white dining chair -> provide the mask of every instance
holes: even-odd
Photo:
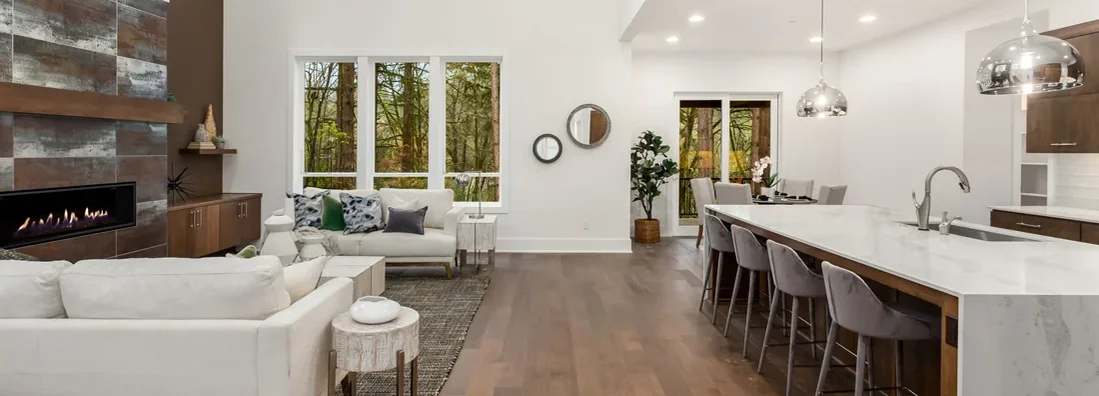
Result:
[[[716,197],[718,205],[749,205],[753,204],[751,190],[751,186],[747,184],[724,183],[720,182],[715,184]]]
[[[818,204],[823,205],[842,205],[844,200],[847,189],[847,185],[842,185],[840,186],[821,186],[818,198]]]
[[[695,178],[690,180],[690,184],[696,205],[696,210],[699,220],[699,224],[698,235],[696,239],[696,249],[702,243],[704,222],[702,220],[705,213],[705,206],[715,204],[715,190],[713,182],[710,178]]]
[[[814,180],[783,179],[781,182],[777,191],[784,193],[790,196],[811,196],[814,185]]]

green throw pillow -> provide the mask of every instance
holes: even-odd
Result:
[[[0,260],[26,261],[39,261],[36,257],[10,250],[0,249]]]
[[[344,231],[346,227],[343,215],[343,207],[340,200],[326,194],[323,198],[323,205],[321,230],[338,231]]]
[[[236,254],[228,253],[225,257],[235,257],[243,259],[249,259],[253,258],[257,256],[257,248],[253,245],[249,245]]]

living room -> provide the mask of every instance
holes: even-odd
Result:
[[[1023,378],[1033,387],[998,385],[996,394],[1094,394],[1095,383],[1066,368],[1093,358],[1092,291],[1078,281],[1095,275],[1086,264],[1066,270],[1053,261],[1099,259],[1099,249],[1087,250],[1087,226],[1099,223],[1099,199],[1090,137],[1036,149],[1036,119],[1062,129],[1098,129],[1094,84],[1082,69],[1098,67],[1099,5],[1089,0],[932,0],[927,4],[879,4],[865,0],[800,0],[787,4],[708,0],[407,1],[343,0],[0,0],[0,75],[0,395],[393,395],[818,394],[826,389],[948,395],[977,394],[993,379]],[[837,266],[858,275],[894,319],[901,303],[931,312],[924,338],[883,343],[899,333],[862,331],[837,317],[833,289],[813,296],[787,291],[777,269],[784,256],[817,283]],[[1018,37],[1066,43],[1044,73],[1012,74],[1013,79],[1044,82],[989,96],[986,80],[1006,84],[990,50]],[[997,212],[1077,222],[1073,238],[1029,217],[997,225]],[[954,239],[967,231],[1000,249]],[[914,214],[907,192],[926,191]],[[734,239],[742,229],[756,238]]]

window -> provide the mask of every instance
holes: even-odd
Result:
[[[367,56],[317,62],[298,58],[303,95],[296,102],[295,113],[303,127],[296,132],[295,188],[310,187],[338,189],[367,188],[448,188],[454,190],[457,205],[481,202],[495,205],[484,205],[502,211],[505,193],[506,138],[506,122],[503,66],[500,58],[390,57],[371,57]],[[458,186],[455,179],[460,173],[472,176],[469,185]],[[373,84],[357,84],[360,78]],[[365,115],[359,123],[359,112]]]

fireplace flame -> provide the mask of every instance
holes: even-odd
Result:
[[[61,215],[57,217],[52,213],[48,214],[45,218],[40,218],[36,220],[28,217],[17,230],[15,234],[19,234],[25,231],[29,232],[47,230],[63,229],[83,226],[91,224],[108,217],[109,213],[105,210],[99,210],[93,211],[89,208],[84,208],[84,216],[78,216],[76,211],[71,212],[65,209]]]

